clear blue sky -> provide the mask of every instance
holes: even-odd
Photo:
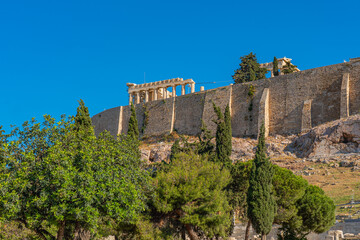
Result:
[[[198,82],[221,82],[217,84],[205,84],[205,89],[213,88],[231,83],[227,82],[240,62],[239,57],[255,51],[260,62],[272,62],[273,56],[293,58],[293,63],[303,70],[342,62],[354,57],[360,57],[360,22],[359,17],[360,1],[356,0],[333,1],[329,0],[295,1],[198,1],[194,0],[170,1],[112,1],[106,0],[98,1],[56,0],[33,1],[3,0],[0,3],[0,69],[1,95],[0,123],[6,131],[10,131],[10,124],[19,125],[33,117],[42,120],[42,114],[49,114],[57,118],[62,114],[74,115],[80,98],[84,100],[92,115],[107,109],[128,103],[126,82],[143,83],[146,72],[146,82],[162,80],[176,77],[191,78]]]

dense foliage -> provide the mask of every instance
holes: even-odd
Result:
[[[232,77],[233,78],[235,83],[241,83],[248,82],[261,79],[264,79],[267,72],[266,68],[261,68],[259,63],[257,61],[256,55],[251,52],[251,53],[245,56],[240,57],[241,61],[239,70],[237,69]]]
[[[86,107],[80,102],[77,115],[74,120],[62,118],[57,124],[51,116],[45,116],[45,121],[41,124],[34,120],[24,123],[22,128],[15,128],[7,143],[3,144],[3,155],[1,159],[0,180],[0,216],[2,220],[19,222],[36,233],[42,239],[66,239],[75,237],[80,231],[96,236],[98,226],[105,218],[112,219],[118,222],[135,222],[145,207],[144,201],[148,178],[141,165],[139,152],[136,143],[130,138],[123,137],[115,139],[108,133],[104,133],[97,139],[94,134]]]
[[[81,99],[74,119],[63,117],[57,122],[49,116],[44,116],[44,122],[40,123],[33,120],[7,134],[0,128],[0,229],[7,229],[0,233],[0,239],[19,239],[26,237],[30,239],[75,239],[82,234],[92,239],[112,234],[119,239],[173,239],[189,237],[191,239],[219,237],[227,237],[231,232],[231,219],[233,214],[253,225],[254,229],[264,237],[270,230],[273,223],[281,225],[280,239],[305,239],[310,232],[320,233],[326,231],[334,223],[335,209],[334,203],[320,188],[308,185],[307,181],[288,170],[272,165],[266,156],[264,124],[261,128],[255,159],[247,162],[231,161],[231,126],[230,109],[227,105],[224,113],[214,104],[217,128],[215,144],[212,135],[203,122],[197,141],[191,142],[183,136],[176,140],[171,149],[170,162],[163,162],[148,166],[144,166],[141,160],[136,133],[137,126],[135,109],[132,104],[132,115],[134,122],[130,118],[129,125],[136,126],[129,135],[115,137],[106,132],[95,137],[88,110]],[[145,167],[151,174],[146,173]]]
[[[159,173],[155,179],[154,183],[156,190],[153,203],[157,210],[171,218],[176,219],[182,224],[188,235],[192,239],[197,239],[197,236],[202,234],[208,237],[219,236],[226,237],[226,230],[230,224],[229,213],[230,209],[224,189],[230,181],[230,173],[225,169],[221,169],[219,165],[206,159],[206,157],[193,154],[179,153],[173,160],[167,169]]]

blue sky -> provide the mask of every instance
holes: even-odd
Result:
[[[360,0],[324,1],[320,0],[306,1],[186,1],[112,1],[108,0],[96,1],[56,0],[33,1],[1,0],[0,5],[0,61],[1,101],[0,123],[6,131],[10,131],[10,124],[19,125],[33,117],[42,120],[42,114],[49,114],[57,118],[62,114],[74,115],[80,98],[84,100],[92,115],[109,108],[128,104],[126,82],[143,83],[145,74],[145,81],[149,82],[178,77],[191,78],[196,82],[218,82],[204,85],[208,89],[230,84],[232,74],[240,62],[239,57],[252,52],[257,54],[259,62],[270,62],[274,56],[292,58],[294,64],[303,70],[342,62],[354,57],[360,57],[360,22],[359,18]],[[200,84],[195,89],[199,90]]]

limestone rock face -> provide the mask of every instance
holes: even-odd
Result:
[[[324,157],[333,156],[339,154],[356,153],[360,153],[360,115],[356,115],[347,118],[334,121],[314,128],[305,134],[297,138],[289,145],[288,149],[292,149],[298,157],[304,158],[305,157]]]
[[[153,148],[151,148],[148,160],[150,162],[155,162],[168,161],[170,156],[171,148],[171,144],[164,143],[160,143],[157,145],[151,147]]]

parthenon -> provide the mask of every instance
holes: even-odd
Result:
[[[133,102],[136,104],[143,102],[153,101],[161,99],[171,98],[172,97],[176,97],[176,86],[181,86],[181,95],[185,95],[185,89],[186,85],[189,85],[191,89],[191,93],[195,93],[195,82],[191,79],[182,80],[184,78],[174,78],[172,79],[165,80],[154,82],[141,84],[127,83],[129,96],[129,105]],[[171,87],[173,91],[169,92],[167,88]]]

